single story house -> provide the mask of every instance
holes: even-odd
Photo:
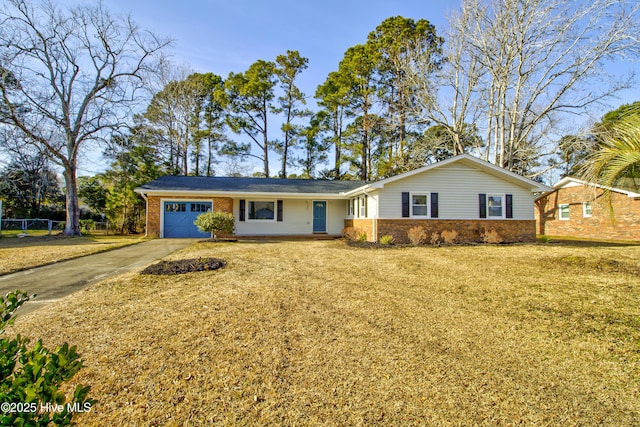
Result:
[[[610,188],[571,177],[565,177],[553,186],[553,190],[538,197],[535,202],[538,233],[554,236],[584,237],[598,239],[631,240],[640,240],[640,182],[630,181],[628,188]],[[609,204],[601,199],[604,189],[610,190],[611,202],[614,216],[612,220]]]
[[[535,194],[552,189],[467,154],[458,156],[389,178],[374,182],[217,177],[164,176],[136,189],[147,201],[147,235],[162,237],[208,237],[198,231],[193,222],[198,215],[211,209],[231,213],[236,217],[236,236],[306,236],[321,235],[340,236],[344,228],[351,227],[366,235],[368,241],[378,241],[381,236],[391,235],[399,242],[408,242],[407,233],[411,227],[422,226],[428,238],[436,233],[456,231],[457,241],[482,241],[485,234],[491,232],[505,242],[535,241],[536,232],[534,205]]]

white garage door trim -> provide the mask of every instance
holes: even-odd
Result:
[[[160,198],[160,238],[165,238],[165,203],[211,203],[212,211],[214,208],[214,204],[213,199],[201,199],[179,198]]]

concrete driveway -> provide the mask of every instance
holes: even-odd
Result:
[[[30,312],[46,304],[54,302],[59,299],[105,278],[145,266],[178,250],[198,241],[200,239],[155,239],[130,246],[70,260],[19,272],[4,276],[0,276],[0,295],[19,289],[25,291],[30,295],[35,293],[37,297],[25,304],[18,310],[17,314],[22,314]]]

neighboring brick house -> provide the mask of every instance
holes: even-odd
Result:
[[[611,204],[613,211],[613,217],[608,203],[602,200],[602,195],[605,187],[567,176],[555,184],[552,191],[541,196],[536,199],[536,216],[538,233],[551,236],[563,236],[621,240],[640,240],[640,185],[631,185],[627,188],[610,188]]]
[[[488,232],[499,237],[500,241],[509,242],[535,241],[536,232],[534,205],[535,195],[552,189],[469,155],[463,154],[419,169],[375,182],[276,179],[211,177],[163,177],[137,189],[147,200],[147,235],[163,237],[203,237],[192,223],[198,214],[212,209],[233,213],[236,218],[236,236],[301,235],[325,234],[339,236],[345,227],[353,227],[366,234],[368,241],[378,241],[381,236],[391,235],[399,242],[406,242],[408,229],[417,225],[422,226],[428,238],[436,233],[455,232],[458,242],[482,241]]]

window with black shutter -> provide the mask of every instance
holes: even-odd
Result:
[[[402,192],[402,217],[406,218],[410,217],[410,193],[408,192]]]
[[[479,217],[482,218],[487,218],[487,217],[486,194],[479,194]]]
[[[431,205],[431,218],[438,218],[438,193],[431,193],[430,197]]]
[[[240,200],[239,201],[239,221],[245,221],[245,211],[246,201],[242,199]]]

